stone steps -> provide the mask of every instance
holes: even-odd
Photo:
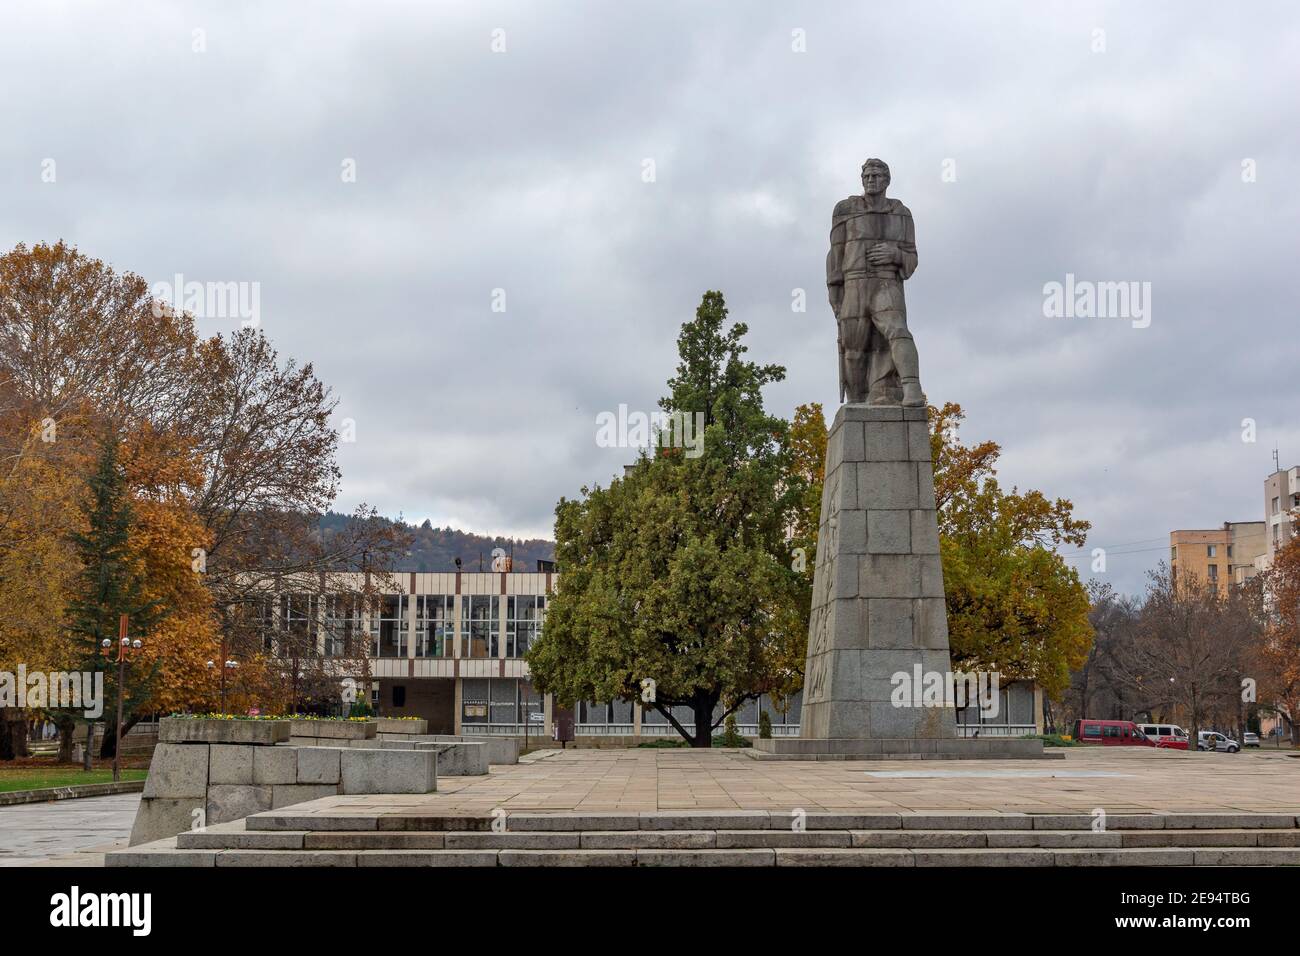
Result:
[[[977,830],[1022,831],[1043,830],[1092,831],[1095,819],[1089,814],[957,813],[865,813],[810,811],[663,811],[635,813],[514,811],[505,816],[507,831],[765,830],[793,832],[797,821],[801,830]],[[363,831],[490,831],[495,817],[487,812],[444,812],[415,809],[370,809],[305,804],[252,814],[243,821],[246,830]],[[1297,830],[1300,818],[1296,813],[1165,813],[1123,814],[1107,814],[1103,823],[1106,831],[1269,829]]]
[[[181,849],[172,838],[107,855],[105,865],[117,867],[221,866],[290,867],[341,866],[345,867],[574,866],[788,866],[981,867],[1014,866],[1243,866],[1300,865],[1300,848],[1274,847],[1178,847],[1101,849],[991,848],[908,848],[830,847],[661,848],[617,849],[612,848],[382,849]]]
[[[798,848],[807,849],[1079,849],[1263,847],[1300,849],[1300,830],[1234,829],[1230,830],[1178,830],[1093,832],[1089,831],[831,830],[798,832],[765,830],[593,831],[486,832],[478,831],[422,832],[332,831],[294,831],[186,832],[176,839],[178,849],[340,850],[525,849],[597,849],[601,850]]]
[[[519,813],[509,815],[505,832],[492,831],[493,817],[485,814],[445,814],[393,811],[366,814],[325,809],[305,813],[289,807],[107,855],[107,866],[1139,866],[1300,865],[1300,824],[1290,814],[1115,814],[1107,817],[1107,830],[1095,833],[1089,815],[808,813],[803,817],[804,829],[790,828],[791,815],[777,812]]]

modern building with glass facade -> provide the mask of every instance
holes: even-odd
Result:
[[[550,704],[532,690],[524,655],[539,633],[555,578],[553,573],[482,572],[390,573],[391,590],[378,597],[378,612],[369,623],[373,703],[384,716],[417,716],[428,720],[430,733],[488,733],[550,737]]]
[[[559,579],[556,572],[390,572],[370,613],[358,600],[343,598],[314,599],[302,594],[279,595],[281,624],[310,634],[310,621],[318,618],[316,649],[326,657],[343,657],[354,645],[368,648],[371,700],[379,715],[426,718],[430,733],[512,735],[550,740],[556,721],[570,714],[533,689],[524,655],[540,634],[549,599]],[[580,745],[627,745],[648,737],[677,737],[677,731],[657,709],[626,701],[576,703],[571,712],[574,740]],[[959,716],[959,734],[1008,735],[1041,732],[1041,695],[1031,683],[1004,687],[998,718],[981,720],[974,708]],[[760,710],[768,713],[774,737],[799,735],[800,694],[781,707],[765,697],[745,704],[737,713],[738,730],[745,736],[757,736]],[[694,714],[680,707],[673,716],[691,730]],[[358,591],[364,580],[356,574]]]

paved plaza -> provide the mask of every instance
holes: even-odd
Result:
[[[844,811],[892,813],[1090,813],[1099,806],[1109,814],[1182,813],[1300,813],[1300,758],[1286,751],[1191,755],[1174,751],[1079,749],[1064,749],[1064,760],[807,762],[756,761],[739,752],[641,749],[544,751],[529,755],[514,766],[494,766],[486,777],[443,777],[432,795],[332,796],[302,805],[302,813],[377,815],[421,813],[561,812],[734,811]],[[105,848],[124,845],[140,797],[133,794],[0,808],[0,865],[101,865]]]
[[[0,807],[0,866],[26,866],[47,864],[70,865],[100,865],[106,844],[125,845],[140,798],[138,792],[101,797],[85,798]]]
[[[513,766],[493,767],[487,777],[441,777],[437,794],[396,796],[339,796],[311,802],[312,811],[382,812],[386,809],[489,812],[498,807],[511,811],[794,810],[910,812],[944,811],[1034,813],[1089,813],[1100,806],[1108,813],[1188,812],[1300,813],[1300,758],[1287,753],[1195,754],[1171,751],[1065,748],[1065,760],[897,761],[844,762],[756,761],[736,751],[644,750],[569,750],[538,753]]]

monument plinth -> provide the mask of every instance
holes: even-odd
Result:
[[[863,193],[838,202],[833,213],[826,268],[829,299],[837,321],[841,402],[828,437],[805,671],[800,739],[759,739],[750,753],[756,758],[833,759],[894,756],[943,757],[1044,756],[1040,739],[957,737],[953,694],[922,695],[918,683],[949,688],[951,666],[926,402],[920,387],[918,354],[908,325],[903,286],[918,264],[913,218],[904,204],[886,196],[891,171],[880,159],[868,159],[861,168]]]
[[[956,734],[952,708],[894,707],[892,674],[910,674],[918,662],[925,672],[945,673],[951,669],[928,428],[925,408],[854,405],[841,406],[829,434],[810,623],[801,722],[805,738],[953,738]]]

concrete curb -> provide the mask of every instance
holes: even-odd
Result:
[[[143,792],[146,780],[138,780],[48,788],[0,793],[0,807],[91,797],[107,796],[126,793]]]

